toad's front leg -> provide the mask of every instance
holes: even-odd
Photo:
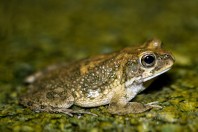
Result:
[[[135,102],[129,102],[123,97],[122,97],[118,99],[113,98],[109,106],[108,110],[111,114],[115,114],[122,115],[133,113],[140,113],[144,112],[153,108],[163,108],[160,106],[156,104],[159,102],[153,102],[146,104]]]

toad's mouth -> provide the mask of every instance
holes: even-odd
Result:
[[[164,70],[160,72],[155,74],[156,75],[150,76],[148,77],[143,79],[143,82],[145,82],[154,78],[166,72],[171,69],[171,67],[169,68]]]

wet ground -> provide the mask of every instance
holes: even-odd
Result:
[[[55,1],[51,0],[45,1],[33,0],[35,1],[15,0],[10,1],[0,0],[0,100],[0,131],[54,131],[58,130],[65,131],[90,131],[94,132],[101,131],[161,131],[165,132],[174,131],[198,131],[198,80],[197,76],[198,68],[198,36],[198,4],[196,0],[186,1],[177,0],[173,1],[169,0],[160,1],[156,0],[144,1],[127,0],[123,1],[116,0],[112,1],[100,0],[86,0],[82,1],[78,0],[59,0]],[[24,78],[32,73],[41,69],[51,64],[75,60],[89,56],[110,52],[121,49],[124,47],[137,45],[154,37],[159,37],[164,43],[164,47],[172,52],[176,58],[176,62],[173,68],[167,73],[161,76],[145,91],[137,96],[134,100],[146,103],[158,100],[163,108],[159,110],[155,109],[141,114],[131,114],[123,116],[111,115],[107,113],[107,106],[89,109],[87,110],[97,114],[99,116],[85,115],[75,115],[73,118],[63,114],[37,113],[26,108],[18,104],[18,98],[27,90],[27,86],[23,82]],[[77,106],[72,108],[79,109]]]

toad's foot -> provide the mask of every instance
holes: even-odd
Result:
[[[159,102],[157,101],[153,102],[152,102],[145,104],[151,106],[153,108],[157,108],[162,109],[163,107],[159,105],[158,106]]]
[[[158,105],[157,106],[158,102],[153,102],[146,104],[144,104],[136,102],[128,102],[125,106],[121,107],[116,104],[112,103],[114,104],[110,104],[109,108],[109,112],[112,114],[117,114],[121,115],[133,113],[140,113],[144,112],[153,108],[162,108],[162,107]]]
[[[57,113],[61,113],[71,116],[73,116],[73,114],[87,114],[95,116],[98,116],[96,114],[89,112],[88,112],[81,110],[75,110],[63,108],[54,108],[52,109],[51,108],[47,109],[40,110],[37,112],[46,112]]]

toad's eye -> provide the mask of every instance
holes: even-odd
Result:
[[[141,59],[141,62],[142,66],[143,66],[147,68],[154,66],[156,61],[156,57],[155,54],[145,54],[147,55],[143,55]]]

